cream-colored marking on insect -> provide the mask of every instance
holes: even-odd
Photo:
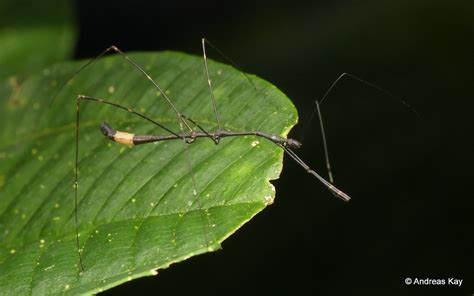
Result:
[[[117,131],[115,135],[114,136],[114,141],[121,144],[129,145],[133,145],[133,140],[134,134],[127,133],[123,132]]]
[[[115,88],[112,84],[110,87],[109,85],[108,92],[111,94],[115,92]]]

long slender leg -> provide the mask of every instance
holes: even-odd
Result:
[[[257,87],[256,86],[249,77],[241,68],[241,67],[236,64],[238,63],[236,63],[226,55],[218,48],[215,45],[205,38],[202,38],[202,43],[204,48],[205,45],[203,44],[207,44],[210,46],[220,55],[226,60],[233,66],[242,73],[249,82],[254,88],[256,91],[257,89]]]
[[[109,47],[103,51],[98,55],[80,67],[60,88],[57,93],[58,95],[61,91],[68,83],[70,81],[75,77],[81,72],[93,64],[99,59],[106,54],[112,50],[112,47]],[[53,97],[49,106],[51,106],[54,102],[57,96],[57,95]]]
[[[76,235],[76,242],[79,259],[79,263],[81,271],[84,271],[84,267],[83,264],[81,251],[79,238],[78,211],[78,189],[79,191],[78,184],[78,166],[79,162],[78,158],[79,152],[79,140],[80,106],[80,101],[81,100],[77,99],[76,104],[76,128],[75,151],[75,168],[74,172],[75,176],[74,183],[74,195],[75,193],[74,202],[75,203],[74,212],[75,229]]]
[[[331,191],[331,193],[342,200],[348,202],[351,198],[345,193],[327,181],[316,172],[309,167],[303,160],[297,156],[295,152],[294,152],[289,148],[285,146],[281,145],[281,146],[288,155],[308,172],[314,176],[324,185]]]
[[[209,73],[207,58],[206,53],[206,49],[205,45],[206,43],[206,39],[202,37],[202,47],[204,63],[206,76],[207,76],[207,81],[210,93],[212,105],[216,120],[217,127],[216,131],[217,131],[221,130],[221,126],[219,116],[217,111],[216,102],[212,87],[212,84]],[[218,141],[218,138],[214,140]],[[217,141],[216,144],[218,143]]]
[[[327,170],[330,183],[334,183],[334,181],[330,163],[329,156],[329,155],[325,133],[322,116],[320,109],[319,103],[320,102],[316,101],[316,107],[318,115],[322,138],[323,142],[325,157]]]
[[[78,95],[77,100],[86,100],[93,101],[99,103],[110,105],[117,108],[121,109],[138,116],[165,130],[170,133],[176,136],[181,137],[179,134],[173,131],[162,124],[156,121],[141,113],[134,111],[132,108],[123,106],[124,105],[117,104],[113,102],[98,98],[92,97],[93,96]]]
[[[145,76],[148,81],[160,92],[164,99],[173,110],[176,114],[180,125],[184,125],[192,133],[192,129],[186,121],[182,116],[182,115],[177,109],[170,99],[164,91],[151,77],[145,70],[134,61],[128,57],[125,53],[115,46],[110,46],[99,54],[99,55],[89,61],[76,71],[68,80],[68,81],[72,79],[85,69],[93,64],[102,57],[108,53],[113,52],[117,53],[136,69],[138,71]],[[66,83],[61,89],[67,85]]]
[[[145,70],[118,48],[115,46],[110,46],[98,56],[87,63],[78,70],[71,78],[71,79],[108,52],[113,52],[117,53],[121,56],[138,71],[143,74],[146,78],[162,95],[165,100],[176,114],[180,128],[180,132],[184,146],[184,152],[192,176],[193,194],[200,205],[200,200],[190,155],[189,156],[188,146],[194,139],[188,140],[184,132],[185,126],[191,133],[195,133],[187,121],[191,122],[212,139],[218,145],[218,139],[212,137],[198,124],[190,118],[181,114],[161,87],[151,77]],[[92,97],[80,95],[77,99],[76,138],[76,143],[75,186],[75,218],[76,240],[79,256],[80,266],[81,270],[84,270],[79,238],[78,221],[78,186],[79,182],[78,173],[79,162],[78,158],[79,150],[79,109],[81,100],[88,100],[106,104],[125,110],[133,114],[141,117],[176,136],[179,135],[168,128],[157,122],[156,122],[140,113],[134,111],[130,108],[125,107],[115,103]],[[221,130],[220,122],[214,95],[210,78],[205,48],[206,42],[214,48],[219,53],[232,63],[236,68],[240,69],[234,62],[227,57],[217,48],[203,38],[202,43],[203,53],[206,73],[214,112],[216,117],[217,129]],[[255,85],[242,70],[241,72],[254,87],[256,89]],[[206,239],[206,245],[208,241],[207,229],[205,229]]]
[[[219,139],[218,135],[217,137],[215,132],[213,136],[200,125],[196,122],[190,118],[187,117],[183,115],[184,118],[188,120],[193,124],[212,140],[213,140],[216,145],[219,144],[220,137]],[[220,130],[221,129],[217,130],[220,131]]]
[[[79,258],[79,263],[81,271],[84,271],[84,267],[82,257],[82,250],[80,246],[79,233],[78,208],[78,201],[79,179],[78,175],[79,165],[79,140],[80,118],[80,104],[81,100],[88,101],[109,105],[116,108],[121,109],[142,118],[163,129],[169,132],[179,138],[185,137],[185,135],[179,135],[163,125],[157,122],[143,114],[135,111],[132,109],[109,101],[89,96],[82,95],[78,95],[76,99],[76,128],[75,151],[74,190],[74,206],[74,218],[76,237],[76,242]],[[193,187],[194,185],[193,194],[196,195],[196,185],[195,178],[193,173],[191,173],[192,177]],[[186,151],[189,149],[184,149],[185,157],[189,158]],[[188,143],[184,142],[185,147],[187,148]],[[192,165],[190,164],[190,169],[192,172]]]
[[[179,123],[183,133],[184,133],[184,129],[183,125],[190,130],[188,131],[192,132],[193,130],[192,129],[186,121],[182,116],[182,114],[178,111],[176,107],[172,102],[163,89],[158,85],[156,81],[152,79],[150,75],[140,66],[134,61],[128,57],[125,53],[115,46],[111,46],[110,49],[111,50],[117,53],[121,56],[138,71],[143,74],[146,78],[162,95],[165,100],[175,112]]]
[[[217,111],[217,107],[211,80],[209,70],[206,51],[206,44],[210,46],[220,55],[238,70],[242,73],[247,80],[252,86],[256,90],[258,89],[247,74],[231,59],[226,55],[218,48],[208,40],[205,38],[201,38],[202,47],[204,64],[207,81],[210,93],[211,101],[216,120],[216,131],[220,131],[222,129],[221,127],[220,118]],[[213,139],[216,145],[218,144],[220,139],[214,135]],[[188,118],[188,120],[192,121],[196,126],[196,123]],[[205,132],[203,129],[198,126],[201,130]]]
[[[131,108],[109,101],[103,99],[92,97],[93,96],[78,95],[76,101],[76,130],[75,173],[74,187],[75,193],[74,204],[75,202],[74,215],[76,238],[76,242],[79,258],[79,263],[81,271],[84,271],[82,256],[82,251],[80,247],[79,234],[78,211],[78,193],[79,179],[78,177],[79,161],[78,157],[79,153],[79,138],[80,116],[80,101],[84,100],[108,105],[128,112],[142,118],[159,127],[165,130],[178,138],[187,138],[182,129],[181,135],[173,131],[162,124],[152,119],[141,113],[135,111]],[[190,156],[187,147],[189,144],[187,140],[184,140],[184,154],[187,160],[188,168],[191,174],[193,190],[193,194],[198,202],[199,209],[201,208],[198,194],[197,185],[194,174]],[[212,139],[214,138],[198,124],[191,119],[186,117],[182,116],[194,124]],[[205,231],[206,243],[208,240],[207,228]]]
[[[313,175],[320,181],[337,197],[347,202],[347,201],[351,200],[349,196],[331,184],[333,181],[333,177],[330,164],[329,157],[323,123],[321,112],[319,106],[319,104],[316,100],[316,105],[320,123],[322,134],[324,146],[326,162],[330,183],[323,178],[317,173],[313,170],[305,163],[288,147],[284,145],[278,145],[283,148],[286,153],[309,173]],[[206,74],[213,107],[216,119],[218,130],[220,130],[220,124],[216,106],[214,94],[213,95],[212,82],[209,75],[205,45],[207,43],[232,64],[236,68],[242,73],[243,73],[250,83],[257,89],[253,83],[247,75],[232,60],[225,55],[216,47],[214,45],[204,38],[202,38],[202,48]],[[314,111],[311,116],[312,118],[314,115]],[[191,119],[190,121],[194,123]]]
[[[318,102],[316,102],[317,110],[322,133],[323,140],[325,153],[326,163],[327,168],[330,182],[327,181],[318,174],[303,162],[288,146],[278,145],[283,148],[285,152],[299,164],[309,173],[313,175],[327,187],[329,188],[334,195],[341,199],[345,201],[349,201],[350,197],[346,194],[332,185],[333,181],[333,177],[330,164],[329,157],[323,123],[319,106]],[[220,130],[220,124],[218,115],[216,107],[215,98],[213,92],[212,86],[212,82],[209,75],[205,45],[208,44],[243,74],[256,90],[256,87],[245,72],[243,72],[239,66],[215,46],[205,38],[202,38],[202,46],[205,69],[214,112],[215,113],[218,130]],[[314,115],[314,111],[311,116],[312,118]],[[191,119],[190,121],[194,123]]]
[[[315,101],[316,107],[311,114],[309,119],[303,129],[303,131],[307,130],[310,123],[316,114],[318,115],[319,124],[320,124],[325,156],[326,165],[330,182],[334,184],[334,180],[330,163],[326,137],[323,122],[322,116],[320,108],[321,104],[325,101],[338,83],[345,77],[351,78],[379,91],[392,99],[397,101],[406,107],[409,111],[414,113],[416,116],[420,116],[416,109],[414,108],[404,100],[381,87],[375,84],[362,79],[354,75],[347,73],[343,73],[332,83],[323,96],[319,101],[317,100]]]
[[[170,99],[159,85],[151,77],[147,72],[134,61],[131,59],[123,52],[115,46],[111,46],[110,49],[114,51],[120,55],[138,71],[143,74],[150,83],[161,93],[163,97],[175,112],[178,120],[182,137],[183,143],[183,153],[187,159],[188,167],[191,173],[192,182],[193,188],[193,195],[198,197],[196,199],[200,203],[197,187],[197,183],[195,177],[194,171],[191,158],[188,151],[188,146],[193,140],[191,142],[187,140],[184,131],[184,125],[191,133],[195,132],[193,130],[187,122],[185,118],[177,109]],[[207,233],[206,235],[206,244],[207,242]]]

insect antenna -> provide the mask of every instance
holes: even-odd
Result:
[[[315,101],[315,107],[312,112],[309,118],[303,128],[303,131],[301,139],[303,139],[306,132],[315,115],[319,116],[318,117],[318,121],[320,126],[323,145],[325,157],[325,162],[328,176],[330,183],[334,183],[334,179],[330,162],[327,141],[323,121],[321,109],[321,104],[327,99],[329,95],[334,89],[339,82],[345,77],[355,80],[368,86],[380,92],[386,96],[396,101],[401,104],[411,112],[420,118],[420,115],[417,110],[400,97],[395,95],[383,88],[375,84],[348,73],[343,73],[334,81],[326,91],[321,99]]]
[[[400,97],[395,95],[383,88],[379,86],[378,85],[358,77],[349,73],[342,73],[332,84],[328,89],[322,98],[319,102],[319,104],[322,104],[329,94],[342,78],[347,77],[360,82],[375,89],[396,101],[397,101],[403,105],[417,116],[420,117],[420,115],[417,110]]]
[[[294,143],[294,147],[298,149],[301,145],[300,142],[290,139],[284,139],[287,140],[282,142],[274,141],[278,138],[274,136],[269,136],[264,133],[257,131],[257,135],[268,139],[282,148],[286,153],[309,173],[315,176],[320,181],[337,197],[345,201],[349,201],[350,197],[346,194],[332,185],[333,181],[333,177],[329,160],[329,156],[326,141],[321,113],[319,109],[319,104],[316,102],[317,109],[322,133],[327,167],[330,182],[329,182],[323,178],[313,170],[297,156],[295,152],[290,149],[291,143]],[[242,73],[255,89],[258,90],[256,86],[248,76],[237,64],[214,45],[206,39],[202,37],[202,46],[205,69],[207,80],[217,124],[218,131],[221,129],[216,107],[215,97],[213,93],[212,82],[210,78],[207,61],[205,45],[208,44]],[[334,86],[344,75],[341,75],[329,89],[323,98],[325,98]],[[218,144],[219,138],[216,137],[217,131],[214,135],[215,143]],[[314,111],[310,116],[314,118]]]

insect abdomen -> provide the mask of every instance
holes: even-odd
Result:
[[[134,145],[134,134],[123,132],[117,131],[114,129],[108,124],[104,122],[100,126],[101,132],[109,139],[113,141],[121,144],[130,145]]]

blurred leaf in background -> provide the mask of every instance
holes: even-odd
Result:
[[[73,8],[70,1],[55,0],[39,1],[17,0],[1,0],[0,5],[0,80],[6,77],[16,75],[24,76],[32,74],[50,64],[54,62],[66,60],[71,57],[74,48],[76,35]]]

